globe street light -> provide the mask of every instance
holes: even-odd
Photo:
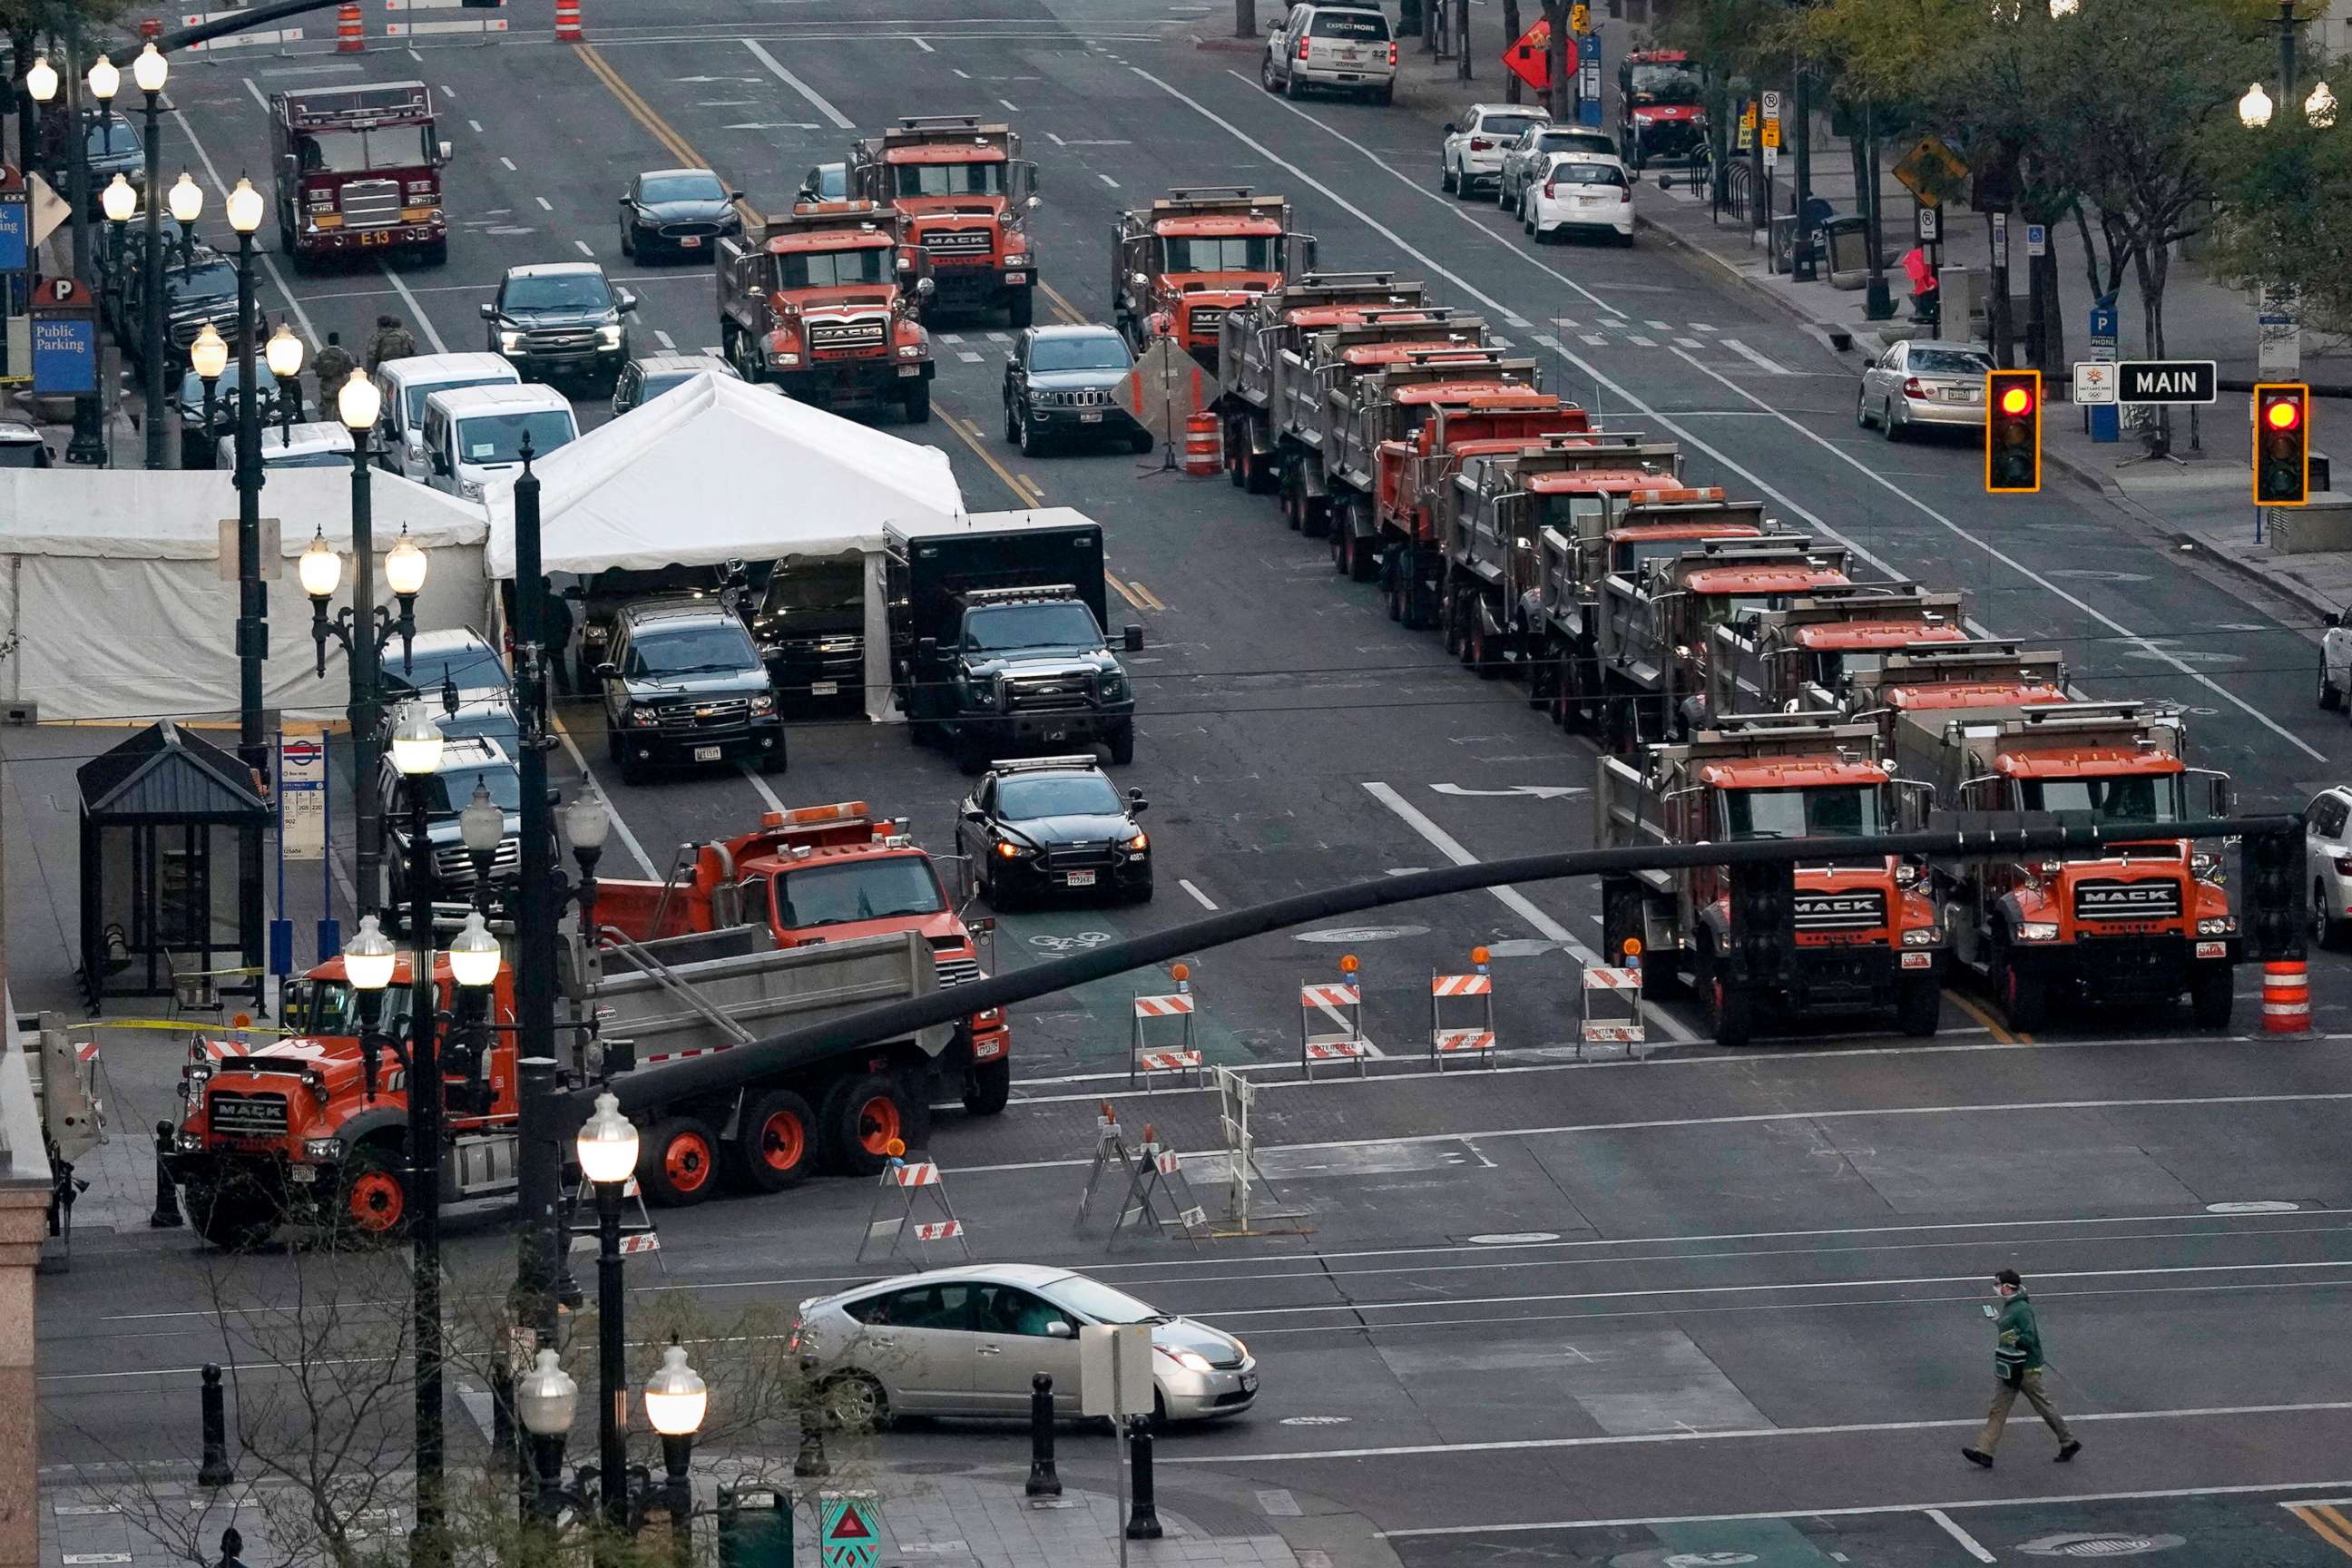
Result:
[[[267,588],[261,578],[259,493],[263,485],[255,350],[259,331],[255,304],[255,235],[264,216],[265,201],[246,178],[241,178],[225,204],[226,217],[238,237],[236,345],[240,375],[236,447],[235,480],[238,497],[238,559],[239,612],[236,642],[239,665],[240,756],[257,772],[266,769],[268,746],[264,731],[262,671],[267,654]]]
[[[37,56],[25,78],[26,89],[37,102],[46,105],[53,100],[60,84],[60,77],[45,56]]]
[[[2321,129],[2331,128],[2335,124],[2337,106],[2336,100],[2326,82],[2316,83],[2305,100],[2304,110],[2306,120],[2312,126]]]
[[[397,955],[394,947],[382,931],[375,914],[362,915],[355,935],[345,944],[342,954],[346,978],[357,994],[365,1100],[372,1105],[376,1098],[383,1037],[379,1031],[383,998],[394,977]]]
[[[127,289],[123,279],[125,230],[129,221],[137,212],[140,195],[122,174],[117,173],[100,195],[100,209],[109,225],[109,250],[107,289],[119,313],[127,304]]]
[[[190,367],[202,384],[204,396],[201,432],[208,465],[216,460],[211,454],[215,450],[215,392],[217,381],[225,372],[229,350],[211,321],[205,321],[190,346]]]
[[[2273,116],[2273,101],[2261,84],[2257,82],[2251,85],[2246,94],[2239,100],[2238,110],[2242,124],[2252,131],[2267,127]]]
[[[290,426],[302,414],[299,378],[305,354],[304,344],[283,321],[266,345],[263,357],[278,384],[277,405],[283,446],[290,447]]]
[[[460,837],[471,860],[475,875],[473,903],[477,911],[487,910],[497,852],[506,837],[506,813],[492,798],[486,785],[478,777],[468,803],[458,814]]]
[[[530,1518],[549,1522],[557,1517],[564,1494],[561,1472],[564,1442],[576,1418],[578,1384],[562,1369],[557,1351],[544,1347],[537,1352],[535,1367],[516,1380],[513,1395],[518,1417],[532,1439],[534,1471],[538,1483],[530,1494]]]
[[[689,1561],[692,1497],[689,1469],[694,1439],[707,1413],[708,1391],[704,1379],[688,1365],[684,1350],[675,1338],[663,1352],[663,1363],[645,1386],[644,1403],[648,1422],[660,1436],[666,1469],[660,1494],[680,1562]]]
[[[597,1096],[594,1110],[576,1134],[575,1150],[582,1172],[593,1187],[597,1205],[598,1268],[599,1382],[603,1403],[599,1418],[599,1473],[604,1512],[614,1529],[625,1529],[628,1516],[625,1440],[628,1400],[624,1350],[625,1278],[621,1239],[621,1203],[625,1183],[635,1173],[639,1142],[636,1127],[619,1110],[617,1098],[608,1090]]]

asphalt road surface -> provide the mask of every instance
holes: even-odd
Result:
[[[1407,1563],[1962,1563],[2145,1551],[2231,1563],[2324,1563],[2349,1555],[2352,1398],[2337,1292],[2352,1283],[2342,958],[2315,958],[2319,1037],[2282,1046],[2254,1035],[2256,973],[2242,973],[2237,1034],[2199,1038],[2179,1014],[2075,1016],[2027,1040],[1958,988],[1931,1043],[1862,1024],[1791,1030],[1735,1055],[1701,1044],[1687,1008],[1654,1006],[1648,1060],[1577,1060],[1574,979],[1599,927],[1596,889],[1561,882],[1436,901],[1202,954],[1193,969],[1209,1060],[1250,1068],[1268,1204],[1306,1235],[1118,1245],[1069,1227],[1103,1096],[1207,1164],[1220,1134],[1213,1093],[1128,1090],[1132,999],[1165,976],[1103,981],[1017,1012],[1015,1104],[1000,1121],[942,1115],[933,1143],[981,1256],[1078,1263],[1247,1335],[1266,1370],[1254,1414],[1164,1444],[1164,1494],[1197,1468],[1361,1510]],[[1532,247],[1496,210],[1437,192],[1435,104],[1288,103],[1259,90],[1249,54],[1198,47],[1205,5],[847,0],[815,16],[761,0],[593,0],[587,48],[524,29],[494,43],[194,63],[175,75],[171,160],[194,137],[200,178],[267,166],[263,94],[284,86],[422,76],[440,96],[455,231],[446,268],[282,275],[265,305],[361,346],[378,310],[400,311],[431,349],[482,346],[478,308],[512,264],[593,257],[641,298],[636,352],[717,342],[707,267],[638,268],[619,257],[614,200],[637,168],[709,163],[760,203],[786,201],[802,171],[904,113],[973,110],[1013,121],[1041,169],[1040,238],[1054,320],[1104,313],[1112,215],[1179,184],[1243,183],[1297,201],[1328,268],[1391,268],[1478,312],[1606,424],[1679,439],[1692,475],[1853,548],[1881,574],[1966,591],[1990,632],[2062,648],[2086,689],[2182,704],[2197,763],[2230,770],[2246,806],[2294,806],[2341,774],[2352,733],[2312,707],[2315,644],[2298,613],[2165,549],[2087,490],[1985,498],[1972,443],[1891,445],[1853,423],[1855,366],[1659,245]],[[934,422],[904,433],[947,450],[973,509],[1073,505],[1103,521],[1124,618],[1146,628],[1137,762],[1118,774],[1152,799],[1158,901],[1007,916],[996,963],[1013,967],[1217,910],[1381,873],[1590,842],[1593,754],[1333,574],[1324,544],[1284,531],[1269,499],[1150,470],[1124,453],[1024,458],[1001,438],[1002,319],[940,320]],[[119,1194],[45,1293],[40,1367],[52,1463],[188,1454],[188,1433],[152,1419],[219,1344],[200,1282],[222,1266]],[[945,761],[863,722],[803,726],[783,778],[729,773],[605,787],[623,822],[606,868],[656,876],[677,844],[735,831],[775,805],[866,798],[944,850],[963,781]],[[851,1261],[869,1192],[833,1183],[660,1216],[670,1287],[786,1301],[866,1274]],[[2063,1405],[2087,1447],[2063,1469],[2029,1413],[1986,1474],[1958,1458],[1990,1393],[1986,1277],[2006,1262],[2034,1286]],[[1297,1083],[1298,982],[1329,977],[1343,951],[1363,959],[1372,1074]],[[1474,944],[1494,946],[1499,1056],[1492,1068],[1428,1070],[1425,973],[1462,967]],[[942,1463],[1013,1464],[1013,1434],[943,1425],[892,1439]],[[459,1224],[459,1267],[494,1270],[507,1244],[496,1215]],[[563,783],[604,751],[597,711],[571,704]]]

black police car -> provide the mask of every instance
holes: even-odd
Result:
[[[615,618],[606,656],[594,671],[603,685],[610,757],[628,782],[639,782],[655,764],[756,761],[763,773],[781,773],[786,765],[786,743],[772,682],[736,610],[717,599],[684,598],[629,605]]]
[[[1149,806],[1138,789],[1123,797],[1091,756],[1076,755],[995,762],[958,812],[958,852],[968,856],[980,889],[992,907],[1003,909],[1023,899],[1052,893],[1101,891],[1130,902],[1149,902],[1153,889],[1150,840],[1135,821]]]

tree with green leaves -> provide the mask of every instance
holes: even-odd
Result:
[[[2273,285],[2295,290],[2305,323],[2331,332],[2352,331],[2352,272],[2344,262],[2352,253],[2352,126],[2338,110],[2323,112],[2326,123],[2314,124],[2300,104],[2279,104],[2267,126],[2250,129],[2232,121],[2215,127],[2213,154],[2220,173],[2220,200],[2208,261],[2216,279],[2252,288]]]

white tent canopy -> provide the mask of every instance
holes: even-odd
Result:
[[[16,642],[5,657],[5,689],[11,700],[37,702],[44,719],[124,719],[235,713],[237,704],[234,545],[224,562],[222,521],[237,516],[237,496],[228,471],[65,470],[0,470],[0,626]],[[319,531],[346,556],[345,586],[330,613],[348,603],[352,477],[346,468],[289,468],[270,472],[261,493],[262,516],[278,521],[278,559],[263,563],[270,612],[271,655],[264,665],[266,704],[299,717],[340,716],[349,701],[341,650],[331,643],[327,675],[314,675],[310,603],[298,584],[293,563]],[[482,553],[488,531],[484,510],[381,470],[370,472],[374,547],[380,557],[404,530],[429,555],[427,582],[415,609],[420,628],[483,624],[488,607]],[[379,603],[392,604],[378,577]]]
[[[542,571],[588,575],[609,569],[646,570],[861,552],[866,562],[866,630],[867,709],[872,717],[884,717],[888,697],[887,583],[882,553],[885,524],[930,525],[961,516],[964,505],[945,453],[734,380],[705,374],[558,449],[540,463]],[[491,495],[488,571],[500,580],[515,572],[512,489],[502,488]]]

